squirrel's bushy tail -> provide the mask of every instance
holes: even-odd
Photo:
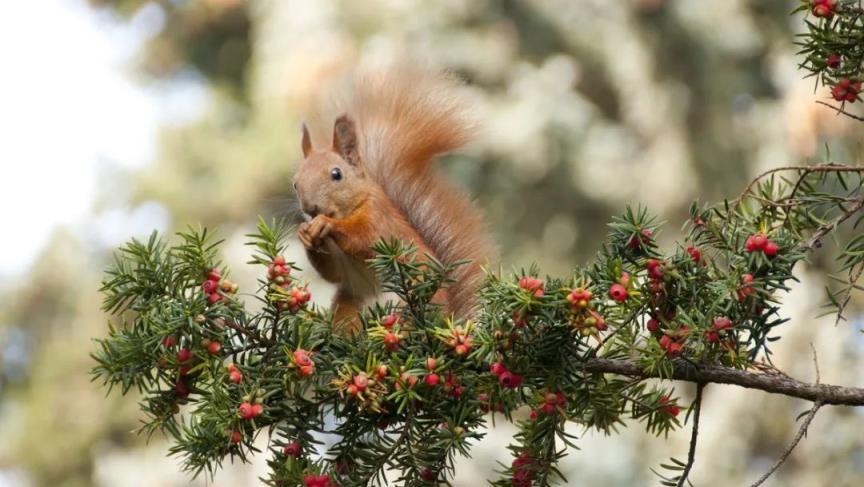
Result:
[[[474,121],[460,84],[448,76],[417,66],[403,63],[392,65],[385,69],[358,72],[355,77],[348,112],[356,121],[360,138],[360,150],[369,175],[378,182],[441,261],[447,263],[466,260],[471,262],[459,267],[451,276],[455,282],[450,286],[449,297],[452,310],[459,317],[469,316],[476,302],[478,289],[483,277],[482,267],[494,259],[495,251],[482,214],[464,192],[447,183],[433,163],[434,156],[462,147],[475,133]]]

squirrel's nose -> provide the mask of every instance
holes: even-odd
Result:
[[[312,217],[315,217],[318,213],[318,205],[312,205],[310,206],[304,206],[304,207],[303,211],[307,214]]]

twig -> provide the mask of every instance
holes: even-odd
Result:
[[[823,404],[820,402],[816,402],[806,417],[794,439],[781,456],[770,469],[757,480],[751,487],[758,487],[763,483],[785,462],[799,442],[806,434],[809,426],[816,414]]]
[[[678,481],[677,487],[683,487],[687,479],[695,460],[695,453],[698,436],[698,431],[702,400],[702,396],[705,383],[697,383],[696,398],[694,399],[693,408],[694,413],[691,437],[687,463]]]
[[[697,368],[679,362],[673,369],[670,379],[702,383],[713,383],[728,384],[751,389],[798,398],[830,405],[864,406],[864,389],[825,384],[805,383],[783,375],[759,373],[722,366],[702,365]],[[660,374],[654,371],[646,371],[638,362],[625,359],[592,358],[585,361],[581,366],[582,370],[591,373],[611,373],[630,377],[649,378],[660,378]]]
[[[731,201],[732,204],[738,204],[745,197],[751,193],[753,187],[763,178],[774,173],[786,171],[807,171],[808,173],[819,172],[855,172],[864,173],[864,167],[853,166],[833,164],[824,164],[809,166],[805,165],[787,166],[782,166],[768,170],[760,174],[749,183],[738,197]]]
[[[816,376],[816,384],[821,384],[821,378],[820,371],[817,354],[816,350],[812,342],[809,344],[813,354],[813,359]]]
[[[823,105],[832,109],[836,111],[838,115],[841,114],[845,115],[851,118],[859,121],[864,122],[864,118],[846,111],[841,108],[822,101],[817,100],[815,103]]]
[[[804,247],[806,249],[812,249],[816,248],[818,242],[837,227],[864,207],[864,195],[862,195],[851,208],[843,209],[843,214],[833,220],[829,223],[818,228],[811,236]]]

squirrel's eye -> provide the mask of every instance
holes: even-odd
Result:
[[[342,173],[340,169],[338,168],[332,168],[330,172],[331,178],[332,180],[337,181],[341,180],[342,178]]]

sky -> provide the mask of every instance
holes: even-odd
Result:
[[[133,57],[144,41],[161,27],[161,11],[146,8],[128,24],[121,23],[103,13],[96,13],[82,0],[41,0],[6,3],[0,21],[0,59],[4,60],[0,82],[0,226],[4,231],[0,255],[0,276],[20,274],[32,263],[59,225],[75,227],[84,223],[98,193],[99,174],[110,168],[132,169],[144,166],[155,157],[158,128],[165,104],[160,104],[154,89],[131,77]],[[108,223],[117,223],[117,218],[108,218]]]

